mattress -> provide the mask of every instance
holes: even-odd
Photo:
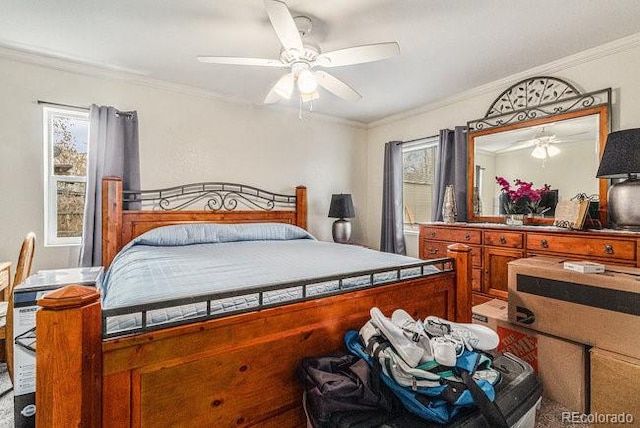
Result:
[[[339,289],[347,289],[422,275],[421,269],[413,267],[402,268],[422,261],[409,257],[376,251],[357,246],[318,241],[306,231],[295,226],[277,223],[231,225],[195,224],[161,227],[148,232],[133,240],[117,255],[102,281],[102,305],[105,313],[123,312],[122,308],[129,308],[126,314],[106,317],[105,334],[121,334],[139,329],[143,324],[143,315],[145,327],[156,326],[199,317],[241,311],[334,292]],[[171,300],[206,296],[215,293],[232,296],[194,303],[169,306],[159,303]],[[356,273],[376,270],[375,274],[352,275],[348,278],[323,281],[327,277]],[[311,283],[304,287],[296,285],[286,286],[298,282]],[[437,272],[435,267],[424,268]],[[276,288],[264,292],[265,287]]]

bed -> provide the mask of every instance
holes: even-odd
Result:
[[[450,246],[447,258],[423,261],[383,253],[356,246],[318,242],[306,232],[306,188],[298,187],[292,196],[268,192],[253,187],[226,183],[211,183],[140,192],[123,192],[120,179],[112,177],[103,180],[103,265],[110,266],[99,288],[70,285],[39,299],[36,404],[38,426],[138,427],[181,426],[255,426],[296,427],[305,425],[296,368],[303,357],[341,350],[344,331],[360,327],[369,317],[369,308],[377,306],[387,313],[400,306],[418,318],[429,314],[470,322],[470,249],[463,245]],[[199,287],[210,278],[215,278],[216,288]],[[192,210],[195,203],[204,203],[204,209]]]

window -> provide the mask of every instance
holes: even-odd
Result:
[[[440,138],[436,136],[409,143],[403,144],[403,193],[405,230],[415,229],[416,223],[430,221],[433,202],[433,188],[435,180],[435,170],[438,142]]]
[[[82,236],[87,166],[88,131],[89,127],[87,112],[75,110],[45,107],[43,111],[44,124],[45,196],[45,245],[51,246],[58,245],[80,245]]]

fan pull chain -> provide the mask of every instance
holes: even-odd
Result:
[[[302,120],[302,97],[300,97],[299,100],[299,120]]]

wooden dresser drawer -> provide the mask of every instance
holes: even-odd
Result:
[[[477,230],[468,230],[464,228],[430,228],[426,227],[421,232],[421,237],[431,240],[439,240],[448,241],[452,243],[477,244],[481,244],[481,231]]]
[[[574,256],[597,257],[595,258],[627,261],[636,261],[636,241],[631,239],[620,239],[589,237],[556,236],[549,234],[539,234],[529,233],[527,236],[527,250],[539,253],[544,252],[548,252],[570,254]]]
[[[483,236],[483,243],[486,245],[496,246],[510,248],[523,248],[523,243],[524,241],[523,234],[518,232],[492,231],[484,231]]]
[[[447,247],[453,243],[447,242],[427,240],[423,240],[421,248],[423,252],[419,255],[421,259],[429,259],[447,257]],[[472,267],[482,267],[482,247],[478,246],[470,246],[471,250]]]

